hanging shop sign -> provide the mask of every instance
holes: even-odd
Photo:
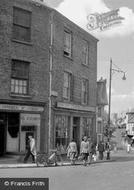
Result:
[[[93,30],[100,29],[98,30],[103,31],[107,29],[108,29],[114,25],[117,25],[122,23],[122,19],[123,20],[125,19],[119,15],[119,9],[115,9],[117,10],[113,10],[105,13],[99,14],[100,13],[89,14],[87,17],[88,22],[87,27],[87,29],[91,31]]]

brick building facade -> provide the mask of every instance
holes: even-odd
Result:
[[[35,136],[38,151],[46,151],[50,148],[55,148],[58,144],[65,148],[71,138],[74,138],[79,146],[79,144],[83,135],[95,136],[96,110],[96,94],[97,62],[97,39],[76,25],[59,13],[45,5],[41,1],[29,0],[1,0],[0,3],[0,87],[0,135],[0,154],[7,152],[24,152],[27,143],[26,139],[29,134],[33,134]]]

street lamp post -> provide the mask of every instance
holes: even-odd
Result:
[[[111,121],[110,123],[111,117],[110,118],[111,113],[111,90],[112,76],[112,72],[124,73],[123,74],[122,80],[126,80],[125,72],[120,69],[121,68],[114,69],[113,66],[112,59],[110,59],[110,68],[109,83],[109,100],[108,115],[108,139],[107,140],[109,145],[110,137],[110,132],[109,134],[110,130],[110,125]],[[108,159],[110,159],[110,154],[109,152]]]
[[[110,59],[110,76],[109,76],[109,107],[108,107],[108,129],[110,129],[110,114],[111,114],[111,82],[112,82],[112,59]],[[108,142],[109,142],[109,132],[108,132]],[[109,130],[108,131],[109,131]]]

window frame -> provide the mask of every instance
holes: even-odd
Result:
[[[28,43],[32,42],[31,41],[31,26],[32,16],[32,12],[28,10],[18,7],[14,6],[13,9],[13,21],[12,32],[12,36],[13,40],[20,41]],[[15,20],[15,10],[19,10],[23,12],[24,14],[24,12],[28,14],[27,15],[25,14],[26,17],[29,16],[29,22],[28,26],[24,25],[20,23],[17,23]],[[16,28],[19,27],[19,32],[21,28],[26,30],[28,32],[26,32],[28,35],[28,39],[27,36],[25,40],[23,37],[23,39],[17,36],[16,33]]]
[[[19,60],[12,60],[11,63],[11,75],[10,86],[10,90],[11,94],[18,95],[22,95],[27,96],[29,93],[29,72],[30,62]],[[17,73],[15,77],[15,75],[13,70],[13,66],[14,68],[16,67],[12,65],[15,64],[19,64],[19,62],[28,66],[26,66],[27,68],[25,69],[28,69],[27,74],[27,76],[19,76],[18,78],[17,74],[18,75]],[[24,86],[24,82],[26,82],[26,83]],[[17,88],[17,92],[15,92],[16,90]],[[21,82],[21,86],[20,84]]]
[[[89,80],[86,78],[82,78],[81,89],[81,102],[83,105],[87,105],[88,104],[88,100],[89,92],[88,93],[89,87]],[[86,82],[86,89],[87,90],[83,91],[83,83]],[[86,102],[85,99],[84,97],[85,97],[84,93],[86,93]]]
[[[82,64],[88,66],[89,62],[88,64],[89,58],[89,45],[88,41],[84,40],[83,41],[82,57]]]
[[[68,29],[65,28],[64,31],[64,44],[63,42],[64,46],[63,48],[64,56],[67,57],[71,58],[72,56],[72,49],[73,45],[72,44],[73,40],[71,39],[73,39],[72,35],[72,31]],[[66,39],[67,39],[65,35],[67,35],[65,34],[69,35],[69,49],[66,44]]]
[[[71,83],[70,85],[71,81],[71,76],[72,74],[70,72],[64,71],[63,76],[64,74],[63,81],[63,98],[69,100],[70,100],[71,90]],[[65,74],[67,74],[68,79],[67,84],[68,82],[68,86],[65,86],[65,82],[66,84],[65,79]],[[67,89],[68,92],[66,97],[64,90],[64,89]]]

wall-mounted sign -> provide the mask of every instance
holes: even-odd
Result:
[[[96,110],[96,108],[95,107],[87,106],[76,105],[62,102],[57,102],[57,106],[58,108],[62,108],[75,110],[79,111],[77,110],[82,111],[86,111],[95,112]]]
[[[37,112],[43,112],[44,110],[44,108],[42,107],[37,106],[36,108],[36,106],[32,106],[20,105],[15,105],[11,104],[13,105],[7,104],[0,104],[0,110],[4,110],[17,111],[22,111]]]
[[[35,126],[22,126],[21,129],[21,131],[35,131]]]
[[[117,10],[108,11],[110,12],[100,14],[98,13],[91,14],[87,16],[88,23],[87,26],[88,30],[92,31],[93,30],[99,29],[100,31],[104,31],[104,30],[109,28],[114,25],[120,24],[123,22],[121,21],[125,19],[118,14],[119,10],[120,9],[115,9]]]
[[[23,126],[27,125],[31,125],[40,126],[40,114],[27,114],[21,113],[20,116],[21,125],[25,125]]]

